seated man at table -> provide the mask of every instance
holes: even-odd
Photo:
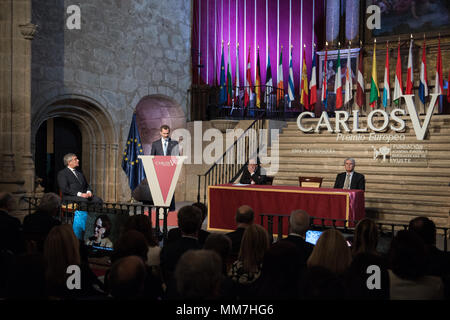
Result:
[[[266,176],[261,174],[261,168],[257,163],[256,159],[249,159],[249,162],[246,168],[244,168],[240,181],[241,184],[251,184],[264,185],[266,181]]]
[[[348,158],[344,160],[345,172],[339,173],[336,177],[334,188],[351,189],[356,189],[365,190],[365,179],[364,175],[354,171],[355,165],[355,160],[352,158]]]

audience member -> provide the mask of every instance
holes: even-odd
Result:
[[[307,262],[308,268],[319,266],[325,268],[339,276],[345,272],[351,263],[351,252],[341,232],[335,229],[329,229],[322,233]]]
[[[24,236],[27,242],[27,247],[30,252],[34,251],[34,246],[38,252],[43,252],[43,244],[48,234],[53,227],[61,224],[61,222],[56,218],[59,213],[61,202],[60,197],[54,193],[46,193],[40,200],[36,213],[29,214],[24,218],[23,225]]]
[[[243,236],[238,258],[232,265],[229,275],[234,282],[245,285],[253,283],[254,281],[258,279],[261,273],[261,269],[264,256],[270,245],[267,231],[261,226],[256,224],[252,224],[246,228]]]
[[[20,220],[14,217],[9,214],[15,209],[16,202],[11,193],[0,192],[0,251],[7,252],[14,254],[21,253],[25,251],[25,246],[23,237],[22,232],[22,228]]]
[[[354,236],[352,244],[352,255],[355,256],[361,253],[366,253],[371,254],[378,255],[377,249],[378,239],[378,230],[376,225],[374,221],[368,218],[365,218],[358,222],[355,228]]]
[[[201,249],[201,246],[198,241],[198,232],[201,226],[201,210],[192,206],[183,206],[178,213],[178,224],[182,234],[181,238],[163,246],[160,257],[161,269],[164,281],[167,287],[167,294],[168,298],[176,297],[176,288],[173,276],[177,262],[182,255],[187,251],[191,249]]]
[[[107,281],[109,286],[109,292],[112,297],[116,299],[133,299],[144,298],[145,279],[147,275],[145,266],[142,257],[134,256],[125,256],[114,262],[107,277]]]
[[[127,221],[124,232],[131,230],[135,230],[141,232],[144,236],[148,244],[148,248],[146,264],[151,267],[159,269],[160,263],[160,253],[161,249],[159,246],[153,230],[152,225],[151,218],[143,214],[138,215],[130,216]]]
[[[260,277],[257,281],[257,291],[256,297],[264,299],[283,299],[296,299],[299,295],[299,289],[301,274],[303,267],[303,258],[299,253],[297,246],[293,243],[288,241],[279,241],[271,246],[271,248],[265,253]]]
[[[115,245],[114,253],[111,258],[111,262],[114,263],[120,259],[131,256],[140,257],[145,266],[146,272],[144,290],[142,294],[144,298],[155,300],[161,299],[163,292],[161,274],[153,272],[153,268],[147,265],[146,265],[149,247],[148,243],[144,234],[136,230],[131,229],[121,234],[120,238]],[[111,290],[108,282],[107,287]]]
[[[397,232],[391,243],[391,247],[389,253],[389,264],[390,300],[423,300],[442,299],[444,294],[442,281],[439,277],[426,275],[427,271],[427,252],[423,241],[416,233],[408,230],[402,230]]]
[[[181,238],[181,231],[179,227],[175,228],[172,228],[168,233],[167,243],[173,242],[175,240]],[[207,208],[203,203],[197,202],[198,203],[193,203],[192,206],[197,208],[201,210],[202,216],[201,223],[202,225],[204,221],[207,216]],[[207,238],[210,234],[210,232],[200,229],[198,234],[198,238],[199,244],[203,247]]]
[[[230,238],[232,242],[232,249],[231,254],[235,257],[237,257],[239,253],[242,239],[244,233],[246,229],[249,225],[253,224],[254,220],[254,214],[253,210],[250,206],[244,205],[237,209],[236,216],[235,214],[235,219],[237,226],[236,230],[232,232],[225,234]]]
[[[289,232],[288,237],[279,241],[293,243],[297,248],[301,257],[301,262],[303,267],[306,267],[306,263],[315,246],[305,241],[306,233],[310,225],[310,218],[307,212],[303,210],[295,210],[291,212],[289,219]]]
[[[338,276],[328,268],[320,266],[313,266],[306,269],[301,281],[300,288],[300,298],[308,300],[336,300],[345,298],[345,285],[341,277]]]
[[[222,261],[222,271],[226,276],[228,271],[227,268],[227,262],[229,259],[231,251],[231,240],[226,235],[222,234],[212,233],[208,237],[203,248],[207,250],[212,250],[216,252],[221,257]]]
[[[175,271],[175,278],[178,292],[181,299],[202,299],[209,300],[219,298],[220,294],[220,288],[223,276],[222,271],[222,262],[220,257],[214,250],[188,250],[182,255],[177,264]]]

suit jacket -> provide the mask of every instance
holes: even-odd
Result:
[[[252,179],[257,185],[264,185],[266,181],[266,177],[265,175],[261,175],[261,168],[258,166],[253,175],[250,174],[247,167],[244,168],[242,175],[240,179],[240,183],[245,184],[251,184]]]
[[[301,237],[293,235],[288,235],[288,237],[281,240],[279,241],[285,241],[290,242],[296,245],[297,248],[301,257],[301,261],[303,266],[306,266],[307,261],[312,252],[315,246],[307,242]]]
[[[77,178],[68,167],[67,167],[58,172],[57,178],[59,189],[61,190],[63,198],[67,199],[73,197],[77,197],[78,192],[84,193],[89,190],[92,190],[85,178],[82,172],[76,169],[77,174],[78,176],[78,180]]]
[[[161,138],[152,143],[151,154],[149,155],[153,155],[164,156],[164,152],[162,143]],[[167,150],[167,155],[179,156],[179,151],[178,142],[173,140],[169,138],[169,140]]]
[[[350,189],[354,189],[365,190],[365,179],[364,175],[354,171],[353,174],[351,181]],[[346,176],[346,172],[342,172],[337,175],[335,181],[334,188],[341,189],[343,188]]]
[[[246,229],[244,228],[238,228],[234,231],[226,234],[231,240],[232,242],[232,245],[231,254],[237,256],[239,253],[243,235]]]

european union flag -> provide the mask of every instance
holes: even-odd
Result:
[[[123,156],[122,167],[126,174],[127,175],[130,188],[133,191],[141,182],[146,177],[145,174],[143,165],[142,160],[138,158],[138,155],[143,155],[143,149],[140,137],[136,123],[136,115],[134,112],[131,124],[125,150]]]

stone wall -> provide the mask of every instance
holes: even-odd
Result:
[[[187,91],[191,83],[190,60],[191,24],[192,14],[191,1],[187,0],[150,1],[138,0],[80,0],[75,2],[68,0],[62,1],[32,0],[32,22],[38,25],[38,33],[32,43],[32,87],[31,108],[33,129],[31,140],[34,141],[34,133],[47,116],[41,112],[52,103],[57,107],[62,100],[67,105],[67,98],[87,101],[96,106],[95,111],[105,115],[99,117],[99,122],[109,118],[111,123],[99,124],[100,129],[104,126],[112,127],[115,148],[122,149],[127,136],[133,110],[143,97],[155,94],[167,96],[176,101],[186,114],[188,96]],[[71,14],[66,12],[67,8],[74,4],[80,8],[81,18],[81,29],[69,30],[66,23]],[[120,152],[114,169],[119,182],[126,177],[120,168],[121,154]]]

